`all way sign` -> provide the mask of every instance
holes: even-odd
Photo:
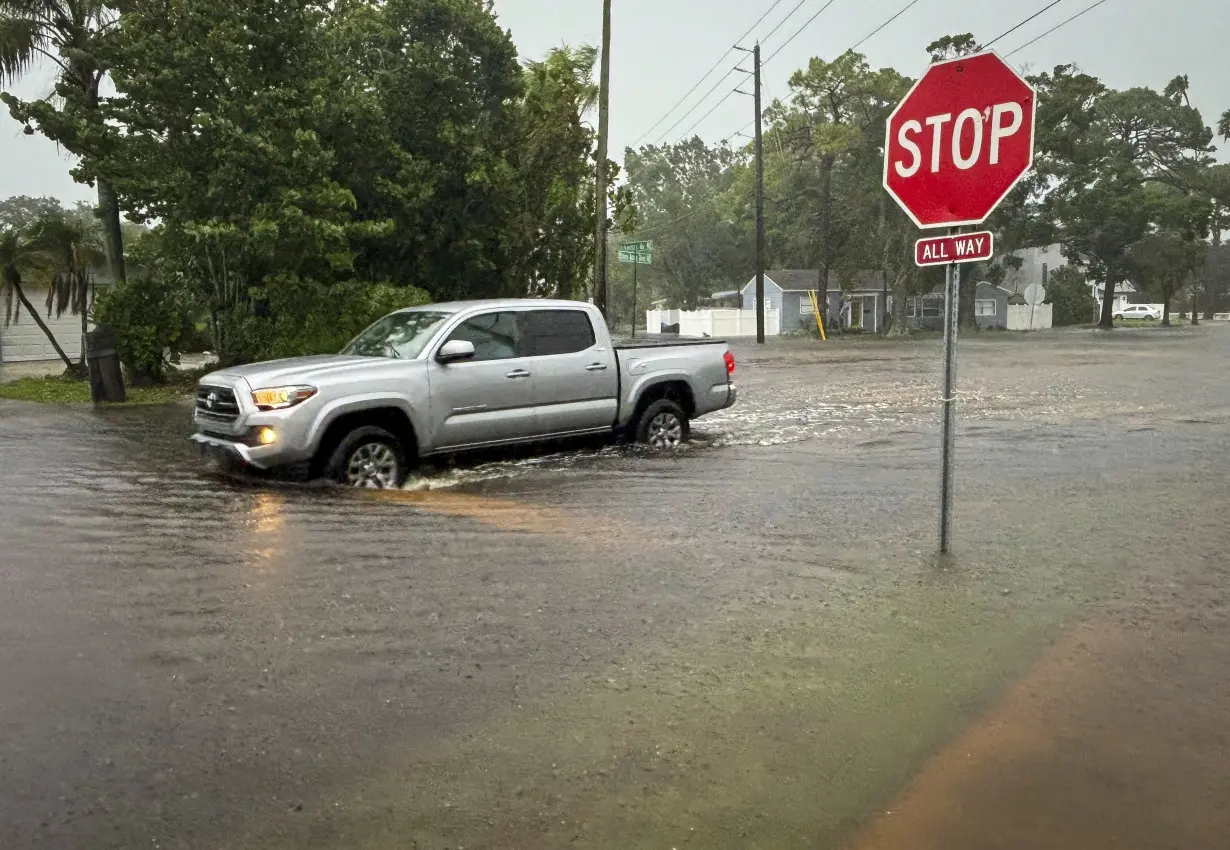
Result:
[[[964,263],[989,260],[993,255],[993,234],[989,232],[977,232],[951,236],[925,238],[916,242],[916,264],[920,266],[943,265],[955,263]]]

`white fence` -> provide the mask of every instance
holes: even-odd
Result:
[[[1042,304],[1037,306],[1021,305],[1009,305],[1007,309],[1006,326],[1008,330],[1040,330],[1052,328],[1053,319],[1053,304]]]
[[[706,309],[695,311],[667,310],[651,310],[646,313],[647,333],[660,334],[663,327],[678,324],[681,336],[729,338],[756,335],[756,310]],[[780,311],[776,309],[765,309],[765,335],[774,337],[780,333]]]

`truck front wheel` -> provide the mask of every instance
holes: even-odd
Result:
[[[373,489],[398,489],[405,483],[409,472],[405,451],[400,441],[394,435],[382,428],[374,426],[365,426],[353,430],[342,439],[330,457],[327,469],[329,478],[343,486]]]
[[[672,449],[678,447],[688,440],[690,433],[690,425],[687,415],[680,405],[668,399],[661,399],[647,406],[637,421],[635,432],[636,440],[657,449]]]

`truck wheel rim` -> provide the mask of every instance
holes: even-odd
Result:
[[[681,445],[683,428],[682,423],[675,414],[668,412],[663,412],[654,417],[650,423],[648,438],[649,444],[656,448],[673,448]]]
[[[398,462],[395,452],[386,444],[373,442],[359,447],[350,455],[346,475],[346,482],[349,486],[372,489],[389,489],[397,486]]]

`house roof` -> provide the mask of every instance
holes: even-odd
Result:
[[[765,277],[785,292],[802,293],[815,290],[821,273],[816,269],[775,269],[765,271]],[[878,292],[883,289],[883,273],[878,271],[865,270],[855,273],[851,291],[873,291]],[[843,290],[841,275],[834,271],[830,271],[827,292],[838,292]],[[756,282],[754,277],[743,289],[745,290]]]
[[[819,279],[819,270],[782,269],[766,270],[766,276],[772,279],[779,287],[788,292],[804,292],[816,289]]]

